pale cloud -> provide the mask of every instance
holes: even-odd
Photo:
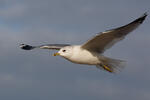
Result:
[[[27,12],[27,7],[25,5],[21,4],[14,4],[16,5],[11,5],[9,6],[5,9],[0,9],[0,13],[1,17],[3,17],[5,19],[9,20],[13,20],[19,17],[25,16],[26,10]]]
[[[130,0],[123,1],[117,0],[113,1],[99,0],[50,0],[2,0],[0,3],[0,23],[0,61],[0,88],[1,86],[0,95],[1,99],[10,100],[10,99],[15,100],[38,100],[40,97],[43,100],[56,99],[87,100],[96,99],[94,100],[105,99],[117,100],[140,99],[149,100],[149,83],[150,85],[149,74],[150,67],[149,59],[150,59],[148,54],[150,50],[149,42],[149,15],[144,24],[131,34],[123,41],[119,43],[105,53],[107,55],[111,57],[126,60],[128,61],[128,65],[120,74],[112,75],[106,72],[100,71],[93,66],[85,66],[71,63],[59,57],[53,57],[51,56],[54,51],[37,50],[28,52],[22,50],[18,47],[20,43],[25,43],[35,45],[51,43],[64,43],[79,44],[83,43],[99,32],[126,24],[144,13],[149,7],[149,1],[145,0],[142,1],[138,0]]]

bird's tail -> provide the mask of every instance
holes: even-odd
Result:
[[[97,68],[105,70],[112,73],[120,72],[122,68],[123,69],[125,67],[126,63],[126,61],[115,59],[110,58],[106,57],[102,56],[104,57],[100,57],[100,61],[102,61],[102,63],[96,66]]]

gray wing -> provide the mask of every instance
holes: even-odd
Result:
[[[71,46],[68,44],[50,44],[37,46],[33,46],[24,44],[21,44],[20,47],[21,49],[26,50],[31,50],[37,48],[44,49],[48,49],[59,50],[64,47],[67,46]]]
[[[86,49],[93,52],[103,53],[104,51],[112,46],[117,42],[123,39],[127,34],[131,32],[139,26],[145,19],[147,15],[146,12],[145,14],[132,22],[124,26],[114,29],[103,32],[100,32],[102,33],[95,36],[95,37],[88,41],[84,44],[82,46],[83,49]]]

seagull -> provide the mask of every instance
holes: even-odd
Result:
[[[105,56],[103,54],[105,50],[110,48],[111,47],[116,43],[119,41],[124,39],[126,35],[127,35],[134,30],[140,25],[141,25],[147,16],[147,13],[144,13],[143,15],[130,23],[126,25],[113,29],[103,32],[98,33],[98,34],[83,44],[81,45],[60,44],[50,44],[46,45],[34,46],[23,44],[20,45],[20,49],[21,48],[25,50],[32,50],[37,48],[44,49],[54,50],[58,50],[58,52],[53,54],[55,55],[53,56],[60,56],[72,62],[73,63],[89,65],[95,65],[97,68],[102,69],[106,71],[111,73],[115,73],[119,71],[125,66],[126,62],[122,60],[110,58]]]

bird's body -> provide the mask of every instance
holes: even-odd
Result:
[[[96,65],[96,67],[107,71],[110,72],[115,72],[119,70],[124,67],[125,63],[124,61],[107,57],[104,56],[103,53],[105,50],[111,47],[116,43],[121,40],[125,38],[126,34],[127,35],[135,29],[141,24],[142,24],[145,19],[147,15],[146,12],[144,15],[138,18],[132,22],[128,24],[121,27],[103,32],[100,33],[96,35],[96,36],[89,40],[85,43],[81,45],[77,45],[59,44],[53,44],[37,46],[33,46],[22,44],[20,47],[25,50],[31,50],[36,48],[47,49],[52,49],[59,50],[58,52],[54,54],[54,56],[58,55],[74,63],[90,65]]]
[[[72,46],[72,55],[69,57],[62,56],[65,58],[70,61],[74,63],[82,64],[95,65],[100,64],[100,61],[98,55],[99,57],[99,54],[95,54],[91,52],[87,51],[89,50],[83,49],[82,49],[80,45],[76,45]]]

